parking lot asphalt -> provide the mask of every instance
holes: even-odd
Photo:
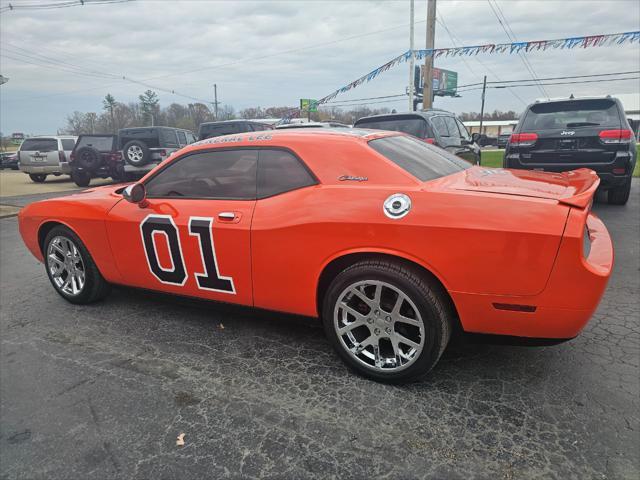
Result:
[[[624,208],[598,203],[593,207],[609,227],[616,249],[616,266],[604,298],[594,318],[578,338],[554,347],[515,347],[459,342],[449,347],[438,365],[426,381],[403,386],[382,385],[351,374],[329,347],[318,321],[242,308],[201,303],[119,288],[104,302],[90,306],[74,306],[61,299],[50,286],[42,266],[25,249],[18,234],[16,218],[0,219],[0,478],[84,479],[131,478],[167,479],[186,478],[354,478],[512,479],[529,478],[588,479],[637,479],[640,475],[640,239],[640,184],[634,179],[631,201]],[[176,437],[184,432],[184,446],[176,446]]]

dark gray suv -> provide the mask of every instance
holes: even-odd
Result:
[[[473,164],[479,164],[481,151],[476,141],[480,137],[476,134],[470,135],[466,128],[462,123],[453,113],[437,109],[425,110],[427,111],[396,114],[386,114],[360,118],[354,124],[354,128],[378,129],[403,132],[414,136],[428,143],[436,145]]]

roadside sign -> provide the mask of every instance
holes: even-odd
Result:
[[[439,96],[455,96],[456,94],[458,79],[458,74],[457,72],[444,69],[434,68],[432,70],[432,82],[434,95]],[[415,66],[415,77],[416,93],[422,94],[424,84],[423,80],[424,76],[424,65]]]
[[[300,108],[302,111],[309,112],[317,112],[318,104],[318,100],[314,99],[300,99]]]

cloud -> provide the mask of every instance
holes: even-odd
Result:
[[[102,97],[109,91],[120,101],[134,101],[146,87],[118,79],[124,76],[203,99],[212,99],[212,85],[216,82],[221,100],[239,109],[248,106],[295,105],[301,97],[319,98],[376,67],[408,48],[408,25],[409,5],[407,1],[288,1],[284,2],[140,0],[134,2],[47,10],[17,10],[0,14],[0,37],[2,53],[21,60],[1,57],[0,72],[11,80],[1,87],[0,130],[49,133],[64,125],[66,115],[74,110],[99,111]],[[634,1],[497,1],[519,40],[542,39],[640,29],[640,6]],[[638,45],[622,47],[527,54],[539,77],[587,74],[640,69]],[[506,35],[486,1],[442,1],[438,3],[439,15],[460,45],[507,41]],[[438,60],[437,66],[459,71],[459,84],[478,82],[485,73],[489,79],[519,79],[531,76],[516,56],[484,56],[476,58]],[[408,65],[402,65],[342,97],[339,100],[404,93],[408,77]],[[551,96],[615,93],[640,90],[635,82],[546,87]],[[455,111],[479,110],[479,92],[469,92],[459,99],[437,99],[435,105]],[[523,105],[510,91],[491,90],[487,98],[487,108],[522,110]],[[426,2],[416,1],[416,48],[424,47]],[[436,46],[452,46],[451,39],[440,23],[436,29]],[[542,95],[536,87],[517,89],[517,95],[527,102]],[[159,91],[162,105],[190,100]],[[404,109],[408,102],[402,99],[386,106]],[[381,33],[338,41],[382,29]],[[99,71],[119,78],[100,78]],[[51,65],[41,55],[58,63]]]

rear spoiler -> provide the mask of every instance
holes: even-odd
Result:
[[[600,183],[600,179],[595,171],[585,168],[562,173],[566,177],[570,188],[574,189],[573,195],[563,198],[558,199],[559,203],[573,207],[583,209],[590,207],[597,189]]]

